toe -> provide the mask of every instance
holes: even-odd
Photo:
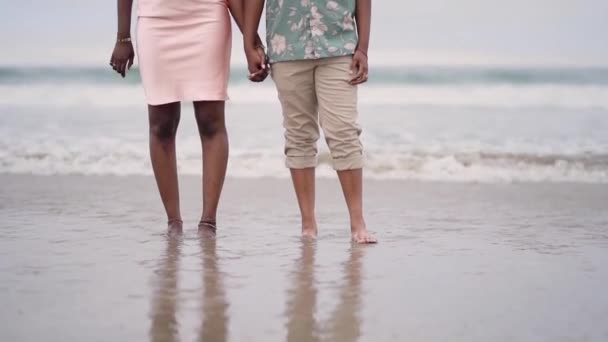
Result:
[[[353,242],[360,244],[373,244],[377,243],[377,239],[371,234],[370,234],[365,231],[361,232],[352,234],[352,238]]]

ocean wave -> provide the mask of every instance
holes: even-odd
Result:
[[[373,68],[371,75],[371,82],[382,84],[423,85],[494,84],[533,85],[559,84],[564,85],[608,85],[608,68],[542,68],[520,67],[426,67],[406,66],[396,67],[379,66]],[[121,79],[108,67],[0,67],[0,84],[21,84],[52,83],[57,84],[76,83],[105,84],[140,83],[139,69],[133,68],[125,79]],[[242,67],[233,67],[231,74],[231,83],[247,83],[246,74],[246,69]]]
[[[384,149],[371,149],[366,155],[366,177],[380,180],[385,179],[460,182],[565,182],[608,183],[608,154],[593,152],[570,154],[557,154],[518,153],[499,151],[437,151],[413,150],[391,151]],[[59,175],[75,174],[80,175],[151,175],[151,167],[147,150],[144,144],[113,141],[70,144],[57,142],[21,145],[0,144],[0,173],[21,174]],[[286,178],[290,175],[285,168],[280,149],[262,149],[244,150],[234,149],[231,153],[228,176],[239,178]],[[200,175],[200,151],[195,143],[180,150],[178,157],[179,173],[189,175]],[[318,176],[323,177],[336,177],[330,167],[330,157],[327,152],[322,152],[319,157]]]
[[[447,154],[443,153],[406,153],[397,155],[384,153],[368,154],[368,171],[373,178],[388,179],[408,179],[438,181],[476,182],[570,182],[603,183],[608,182],[608,154],[599,154],[563,155],[557,154],[541,155],[525,153],[510,153],[488,152],[464,152]]]
[[[408,86],[384,84],[360,87],[359,98],[360,104],[381,105],[494,107],[510,108],[537,107],[577,109],[595,108],[600,109],[608,109],[608,86],[531,85],[522,86],[504,85],[469,85],[447,86],[425,85]],[[39,85],[0,85],[0,106],[5,107],[86,107],[104,108],[141,107],[145,102],[143,91],[140,85],[130,84],[118,85],[98,84],[100,85],[85,84]],[[278,104],[276,89],[268,83],[263,85],[252,84],[234,85],[229,87],[230,102],[250,104]]]

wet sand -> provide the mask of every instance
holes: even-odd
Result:
[[[319,180],[318,199],[319,241],[304,244],[298,237],[298,218],[289,180],[266,179],[228,179],[222,203],[219,233],[216,240],[199,239],[195,229],[200,207],[200,181],[195,177],[181,177],[185,232],[181,238],[166,238],[161,206],[152,177],[38,176],[0,175],[0,341],[435,341],[608,341],[608,186],[587,184],[467,184],[382,181],[366,183],[367,222],[380,239],[379,246],[354,246],[350,245],[346,212],[336,180]]]

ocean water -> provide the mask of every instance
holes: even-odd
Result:
[[[452,67],[379,67],[372,70],[371,81],[360,89],[360,120],[364,128],[363,139],[367,160],[367,177],[374,179],[393,179],[462,182],[569,182],[608,183],[608,68],[572,68],[568,69]],[[134,175],[151,174],[147,145],[147,115],[143,92],[136,69],[123,81],[107,68],[22,68],[0,67],[0,173],[19,174]],[[231,143],[229,176],[240,178],[286,178],[289,173],[283,168],[281,113],[272,80],[260,85],[246,82],[244,69],[235,68],[232,73],[227,118]],[[200,174],[200,145],[190,105],[184,103],[178,141],[179,168],[182,174]],[[333,177],[327,149],[321,138],[319,176]]]

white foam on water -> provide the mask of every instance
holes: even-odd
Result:
[[[361,87],[359,96],[360,104],[401,105],[467,106],[499,107],[504,108],[537,107],[566,108],[572,109],[583,108],[608,109],[608,86],[596,85],[519,85],[497,84],[435,85],[384,85],[377,84]],[[141,107],[145,102],[143,90],[139,84],[114,85],[110,84],[49,84],[39,83],[32,85],[0,85],[0,111],[2,106],[42,107],[46,106],[61,107],[78,107],[89,106],[98,108]],[[232,101],[236,103],[267,104],[278,102],[275,87],[269,83],[262,85],[253,85],[243,84],[231,86],[229,92]]]
[[[366,108],[364,142],[367,153],[366,177],[377,179],[395,179],[466,182],[608,182],[608,141],[602,134],[608,124],[605,114],[608,109],[608,86],[600,84],[522,84],[496,83],[432,84],[370,84],[360,88],[359,101]],[[64,83],[37,82],[26,84],[0,84],[0,173],[31,174],[152,175],[145,135],[145,101],[142,85],[134,83],[116,84],[112,83],[70,82]],[[270,81],[264,84],[233,84],[229,90],[234,107],[229,118],[233,141],[228,176],[243,178],[288,177],[281,149],[279,118],[256,111],[268,104],[276,105],[274,116],[279,114],[276,90]],[[178,166],[181,174],[200,175],[201,162],[200,141],[191,133],[190,137],[178,143]],[[319,177],[334,177],[326,150],[321,149]],[[260,128],[269,132],[260,136]],[[384,114],[374,112],[381,107]]]
[[[571,146],[569,153],[558,153],[550,151],[565,151],[569,148],[518,145],[516,152],[480,145],[475,150],[470,142],[441,147],[430,145],[425,147],[405,147],[393,150],[376,146],[368,150],[367,157],[366,176],[372,179],[390,179],[463,182],[569,182],[608,183],[608,155],[606,146]],[[84,175],[152,175],[146,143],[117,139],[96,139],[75,141],[57,139],[50,141],[46,139],[10,141],[6,136],[0,139],[0,173],[55,175],[75,174]],[[231,152],[228,176],[242,178],[285,178],[289,176],[280,149],[243,149],[235,148]],[[200,146],[196,138],[179,143],[178,162],[180,174],[197,175],[201,172]],[[330,167],[330,156],[324,151],[319,155],[320,167],[318,173],[320,177],[335,177]]]

